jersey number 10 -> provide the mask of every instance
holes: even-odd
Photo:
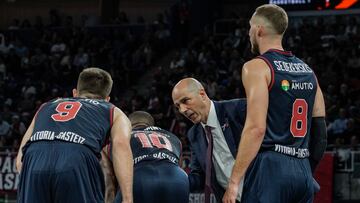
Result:
[[[290,131],[294,138],[295,137],[301,137],[301,138],[305,136],[307,132],[307,123],[308,105],[305,99],[296,99],[293,104],[292,115],[290,127]]]
[[[160,134],[152,132],[153,133],[148,134],[142,133],[138,133],[134,136],[137,138],[139,138],[139,140],[142,144],[142,147],[146,148],[150,148],[154,147],[159,148],[164,148],[170,151],[172,151],[172,146],[169,140],[164,136]],[[164,142],[162,143],[161,144],[161,139]]]

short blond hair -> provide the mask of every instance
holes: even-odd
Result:
[[[284,34],[288,26],[288,18],[287,14],[283,8],[274,4],[264,4],[266,5],[259,6],[256,10],[254,14],[255,17],[259,17],[262,18],[268,22],[277,34],[282,35]]]

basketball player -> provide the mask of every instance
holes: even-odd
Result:
[[[109,102],[109,96],[113,82],[109,73],[98,68],[88,68],[81,72],[78,79],[77,89],[72,90],[74,98],[61,98],[53,100],[42,105],[35,116],[22,141],[17,157],[17,169],[20,173],[20,179],[17,202],[24,203],[34,202],[38,203],[61,202],[73,203],[86,202],[104,202],[104,194],[105,188],[103,174],[99,163],[100,153],[109,136],[115,147],[111,150],[115,157],[113,161],[117,178],[122,190],[123,202],[132,203],[132,186],[133,172],[132,155],[129,141],[131,128],[129,120],[124,113]]]
[[[134,177],[133,194],[135,203],[188,203],[189,199],[189,187],[188,178],[185,172],[179,167],[179,158],[181,154],[181,142],[175,135],[154,125],[154,119],[149,113],[142,111],[137,111],[129,115],[129,116],[133,129],[131,136],[131,147],[134,157]],[[115,183],[111,181],[110,165],[109,163],[102,166],[107,167],[104,170],[108,176],[107,180],[110,180],[105,184],[111,189],[107,189],[107,196],[111,198],[114,193]],[[120,203],[122,198],[120,194],[118,193],[115,200],[116,203]],[[112,202],[111,199],[107,199],[106,202]],[[114,159],[114,155],[109,158]],[[112,144],[108,147],[112,148]]]
[[[242,79],[246,92],[248,105],[245,125],[241,137],[239,148],[227,190],[223,198],[224,203],[234,203],[241,178],[245,176],[242,199],[241,203],[254,202],[280,203],[299,202],[312,202],[314,191],[313,179],[309,162],[309,137],[319,137],[315,149],[311,155],[311,159],[320,160],[326,146],[326,133],[324,99],[313,70],[306,64],[290,52],[284,50],[282,46],[282,38],[288,24],[288,18],[286,13],[281,7],[274,5],[264,5],[257,8],[250,21],[250,29],[249,34],[253,52],[261,55],[245,64],[242,71]]]

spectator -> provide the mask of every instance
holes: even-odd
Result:
[[[3,110],[1,114],[3,119],[4,120],[8,122],[8,123],[11,122],[12,118],[14,114],[15,113],[11,111],[10,106],[11,105],[5,104],[3,106]]]
[[[23,96],[26,97],[30,97],[35,96],[37,92],[36,88],[32,83],[31,85],[31,81],[28,77],[28,79],[26,79],[25,83],[21,90]]]
[[[43,30],[44,26],[43,21],[41,16],[37,16],[35,17],[35,21],[34,25],[35,29],[39,30],[39,31]]]
[[[48,26],[52,27],[56,27],[61,26],[61,19],[59,15],[58,10],[54,9],[51,9],[49,12],[50,21],[50,25]]]
[[[28,49],[23,43],[21,40],[17,39],[15,43],[15,48],[14,46],[15,52],[16,53],[18,57],[22,58],[23,57],[27,55],[25,54],[27,54],[29,50]]]
[[[50,52],[55,55],[59,57],[64,53],[66,49],[66,45],[61,38],[56,36],[54,40],[54,42],[50,49]]]
[[[85,51],[84,53],[84,49],[85,48],[81,47],[77,49],[79,50],[78,51],[74,58],[73,63],[74,66],[78,68],[83,68],[87,67],[89,60],[89,56]]]
[[[327,130],[330,136],[328,137],[334,136],[332,137],[338,138],[336,137],[341,137],[347,128],[348,119],[346,117],[346,111],[344,108],[340,108],[339,113],[339,117],[333,122],[328,125]]]
[[[34,106],[34,100],[32,95],[30,94],[24,94],[21,101],[19,102],[18,107],[18,111],[21,112],[31,112],[34,108],[35,104]]]
[[[21,29],[26,29],[31,28],[31,25],[29,20],[27,19],[26,19],[22,22],[21,27]]]
[[[5,37],[1,32],[0,34],[0,54],[4,54],[8,53],[9,49],[5,42]]]
[[[18,19],[13,19],[13,21],[9,27],[8,26],[8,30],[18,30],[20,27],[20,23]]]
[[[357,33],[358,29],[357,20],[355,17],[351,17],[353,18],[350,18],[349,24],[346,26],[345,31],[345,35],[348,36],[350,35],[353,36],[357,35],[358,31]]]
[[[4,62],[2,57],[0,57],[0,82],[5,80],[6,76],[6,66]]]
[[[180,68],[184,67],[185,63],[184,59],[182,59],[179,52],[176,52],[176,53],[173,59],[171,60],[170,65],[170,69],[173,69]]]
[[[9,136],[11,132],[11,126],[7,121],[3,120],[3,118],[1,114],[0,116],[0,138],[5,137],[6,139],[8,135]]]
[[[19,116],[17,115],[13,115],[12,119],[11,130],[12,128],[12,133],[11,135],[12,139],[19,140],[21,139],[24,134],[25,134],[26,130],[25,124],[21,121]]]

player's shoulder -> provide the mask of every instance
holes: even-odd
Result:
[[[265,60],[260,57],[255,57],[257,58],[254,58],[248,61],[243,65],[243,69],[250,71],[262,69],[267,68],[268,65]]]
[[[135,134],[140,132],[148,134],[154,133],[162,135],[168,138],[174,139],[178,139],[178,137],[173,133],[169,131],[159,127],[155,126],[149,126],[147,127],[138,129],[134,129],[132,130],[132,134]]]
[[[245,109],[246,111],[246,98],[238,98],[234,99],[226,100],[217,101],[213,101],[215,106],[215,108],[216,110],[221,112],[223,111],[230,112],[235,110],[238,111],[242,111]]]
[[[54,98],[44,103],[55,103],[63,101],[68,101],[66,100],[70,98],[66,98],[58,97],[56,98]]]
[[[214,104],[225,105],[234,105],[246,103],[246,98],[237,98],[233,99],[225,100],[218,101],[214,101],[213,100]]]
[[[54,108],[53,106],[55,105],[56,106],[60,103],[67,100],[64,100],[64,98],[53,98],[53,99],[43,102],[40,106],[38,110],[49,108]]]
[[[157,126],[149,126],[145,128],[144,127],[144,131],[152,131],[159,132],[163,134],[170,135],[172,136],[174,134],[172,133],[171,132]]]
[[[251,76],[260,77],[258,76],[269,74],[269,66],[266,62],[266,61],[261,58],[255,58],[247,62],[243,65],[242,73],[243,77],[246,76]]]

